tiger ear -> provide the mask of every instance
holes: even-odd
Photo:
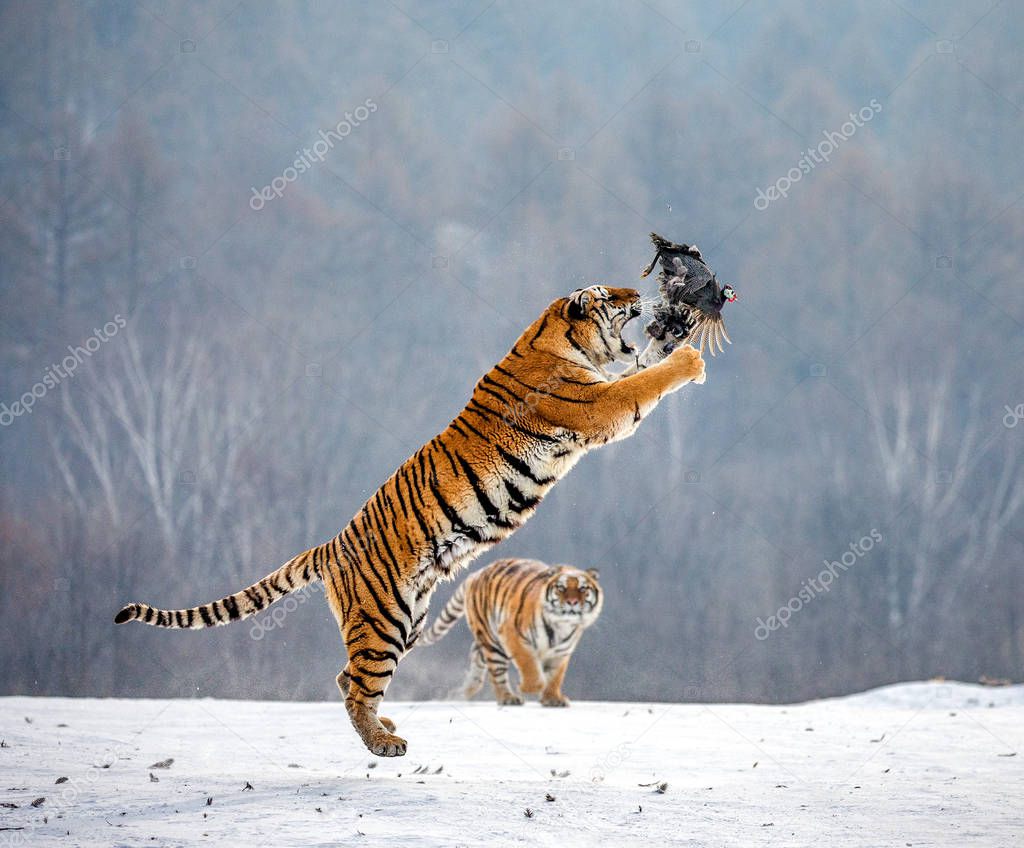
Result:
[[[586,312],[593,300],[593,295],[586,289],[580,289],[571,296],[568,306],[568,315],[570,319],[577,320],[583,319],[586,315]]]
[[[598,568],[590,568],[586,570],[586,574],[595,580],[599,579],[600,574]]]

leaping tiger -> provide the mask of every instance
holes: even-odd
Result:
[[[497,561],[469,576],[457,589],[432,625],[423,632],[418,645],[430,645],[441,639],[464,614],[473,637],[469,668],[461,693],[467,699],[478,694],[488,673],[499,705],[522,705],[524,698],[510,686],[508,671],[510,662],[514,663],[519,673],[522,694],[539,694],[541,704],[550,707],[567,707],[570,703],[561,690],[569,662],[583,632],[597,620],[603,605],[603,596],[596,569],[582,570],[569,565],[549,566],[541,561],[526,559],[506,559]]]
[[[124,607],[115,617],[116,624],[134,620],[170,628],[205,628],[252,616],[290,592],[317,580],[323,582],[347,650],[347,663],[336,678],[353,726],[370,751],[379,756],[404,756],[408,742],[395,734],[395,724],[377,711],[399,661],[418,637],[436,581],[453,577],[466,564],[507,537],[532,515],[543,496],[592,448],[630,436],[663,397],[690,382],[704,383],[705,367],[698,350],[682,346],[660,362],[630,376],[610,376],[605,367],[616,361],[634,361],[636,351],[621,338],[624,326],[641,313],[639,293],[633,289],[592,286],[553,301],[516,342],[506,356],[478,381],[467,406],[447,427],[400,466],[335,538],[301,553],[252,586],[220,600],[190,609],[162,610],[137,602]]]

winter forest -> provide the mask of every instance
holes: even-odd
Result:
[[[476,566],[512,554],[600,569],[605,612],[580,646],[565,687],[571,697],[604,700],[791,702],[928,677],[1021,679],[1024,662],[1024,286],[1019,275],[1024,234],[1024,62],[1019,4],[867,0],[850,4],[610,2],[580,8],[558,3],[276,3],[57,0],[6,3],[0,11],[0,604],[2,694],[336,700],[342,641],[319,588],[237,626],[199,633],[113,627],[112,615],[129,600],[182,608],[233,593],[340,530],[381,481],[461,410],[474,384],[551,300],[593,282],[654,292],[648,232],[699,245],[712,268],[741,295],[724,313],[733,344],[707,363],[707,382],[669,397],[630,439],[588,455],[519,532]],[[463,624],[445,642],[404,659],[388,698],[441,698],[461,679],[470,640]],[[446,583],[431,602],[436,613],[455,586]]]

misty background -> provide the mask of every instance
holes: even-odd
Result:
[[[629,440],[592,453],[555,489],[526,527],[475,566],[512,554],[599,568],[607,599],[601,620],[582,640],[564,686],[570,698],[790,701],[930,676],[1021,679],[1024,656],[1024,368],[1023,206],[1024,22],[1019,2],[612,2],[171,3],[7,2],[0,11],[0,562],[2,693],[334,699],[344,647],[320,590],[284,614],[201,633],[113,627],[112,614],[132,599],[175,608],[209,601],[249,585],[296,553],[336,534],[394,468],[458,414],[476,382],[552,299],[592,283],[656,288],[637,273],[651,259],[648,232],[699,245],[712,268],[741,294],[724,312],[734,344],[708,363],[708,382],[669,397]],[[403,660],[388,697],[438,697],[462,679],[469,639],[463,624],[443,642]],[[804,164],[829,133],[835,146],[827,161]],[[872,116],[849,134],[843,128],[864,106]],[[841,564],[827,588],[817,579],[829,561]],[[435,614],[454,588],[447,584],[433,598]]]

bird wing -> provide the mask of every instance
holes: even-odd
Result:
[[[663,266],[663,272],[667,279],[679,278],[680,280],[686,277],[689,270],[679,255],[668,255],[663,258],[662,264]]]
[[[694,297],[708,285],[715,282],[713,276],[700,278],[694,275],[692,275],[683,282],[680,294],[683,298],[690,299]]]

